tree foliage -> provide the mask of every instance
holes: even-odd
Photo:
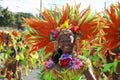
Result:
[[[8,8],[2,9],[4,8],[0,8],[1,10],[0,9],[1,14],[0,19],[0,26],[13,26],[11,25],[15,22],[15,18],[13,13],[9,11],[8,12]]]
[[[26,13],[18,12],[18,13],[14,15],[16,20],[15,19],[16,22],[15,23],[18,29],[23,29],[23,27],[21,26],[24,22],[22,18],[23,17],[28,18],[34,16],[28,13]]]
[[[19,13],[14,13],[8,10],[8,8],[5,8],[5,9],[0,6],[0,26],[5,27],[13,27],[19,29],[23,29],[23,27],[21,26],[24,22],[22,18],[23,17],[28,17],[26,18],[33,17],[33,15],[29,13],[17,12]]]

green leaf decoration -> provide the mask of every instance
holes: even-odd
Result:
[[[96,12],[91,12],[91,10],[89,10],[88,13],[87,17],[86,22],[91,20],[95,15],[96,17]]]
[[[7,59],[9,58],[11,53],[12,53],[14,52],[10,49],[12,48],[8,48],[8,49],[4,56],[6,60]]]
[[[50,34],[50,39],[51,41],[55,41],[56,39],[52,36],[54,35]]]
[[[40,65],[40,69],[38,73],[36,74],[39,74],[35,77],[39,80],[43,80],[44,72],[43,68],[44,69],[43,65]]]
[[[32,28],[28,26],[29,27],[26,27],[28,32],[33,32],[33,29]]]
[[[23,61],[22,59],[22,64],[26,66],[28,63],[28,62],[25,58]]]
[[[45,48],[43,48],[39,50],[38,53],[39,56],[43,55],[44,53]]]
[[[44,80],[56,80],[57,79],[54,74],[53,71],[54,70],[47,70],[47,72],[45,72],[43,76],[44,76]]]
[[[114,60],[114,62],[106,64],[104,64],[103,69],[104,72],[109,71],[111,73],[112,73],[116,71],[116,67],[119,61],[118,60]]]
[[[107,63],[105,58],[103,57],[102,53],[98,53],[99,58],[101,59],[103,63]]]
[[[112,65],[111,63],[107,64],[104,64],[104,69],[103,70],[104,72],[109,71],[109,70]]]
[[[71,19],[72,19],[74,15],[73,16],[74,12],[74,7],[71,7],[70,14],[69,12],[70,18]]]
[[[89,56],[90,54],[90,50],[85,48],[84,48],[82,52],[84,55],[85,56]]]
[[[79,57],[83,62],[84,60],[85,62],[86,58],[85,56],[78,55],[78,59]]]
[[[90,60],[94,61],[98,61],[99,59],[100,58],[96,55],[92,55],[91,57],[90,55]]]
[[[53,54],[51,53],[46,53],[48,54],[44,55],[43,60],[45,60],[51,56]]]
[[[5,78],[6,75],[0,75],[0,79],[3,80],[1,79]]]
[[[113,66],[112,71],[114,71],[115,73],[117,65],[119,61],[115,59],[113,63]]]
[[[50,15],[53,19],[54,15],[53,16],[54,13],[52,9],[51,9],[50,11]]]
[[[60,15],[61,11],[58,7],[57,9],[57,13],[55,14],[57,14],[56,18],[56,22],[59,22],[61,18],[61,13]]]

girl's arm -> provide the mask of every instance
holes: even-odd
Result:
[[[84,74],[87,80],[96,80],[96,79],[91,69],[88,68],[88,69],[84,71]]]

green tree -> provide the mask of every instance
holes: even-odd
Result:
[[[33,15],[29,13],[27,13],[19,12],[15,14],[15,16],[16,22],[15,22],[18,29],[22,29],[23,31],[24,27],[21,26],[24,22],[22,18],[22,17],[26,18],[33,17]]]
[[[13,13],[9,11],[8,12],[8,8],[4,9],[1,8],[1,13],[0,22],[0,26],[7,26],[12,27],[14,25],[15,21],[14,13]]]
[[[23,17],[27,18],[32,17],[33,17],[33,15],[29,13],[17,12],[19,13],[12,13],[12,12],[8,10],[8,8],[3,9],[0,5],[0,26],[2,26],[7,27],[5,26],[9,27],[13,27],[19,29],[25,29],[21,26],[24,22],[22,18]]]
[[[2,13],[3,9],[0,5],[0,25],[2,25],[2,21],[4,17],[4,15]]]

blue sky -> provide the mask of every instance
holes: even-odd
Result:
[[[61,8],[61,7],[67,3],[71,4],[69,5],[74,5],[75,1],[77,2],[75,3],[81,3],[81,8],[79,9],[84,9],[90,5],[91,5],[92,9],[93,10],[100,11],[104,9],[105,3],[104,5],[105,1],[106,1],[106,5],[108,6],[112,3],[115,3],[119,1],[120,3],[120,0],[46,0],[42,0],[42,11],[44,7],[51,9],[49,8],[54,8],[54,5],[56,5]],[[0,3],[1,6],[5,8],[8,7],[9,10],[13,12],[26,12],[34,14],[38,14],[38,10],[37,12],[36,8],[39,9],[40,9],[40,0],[1,0]]]

